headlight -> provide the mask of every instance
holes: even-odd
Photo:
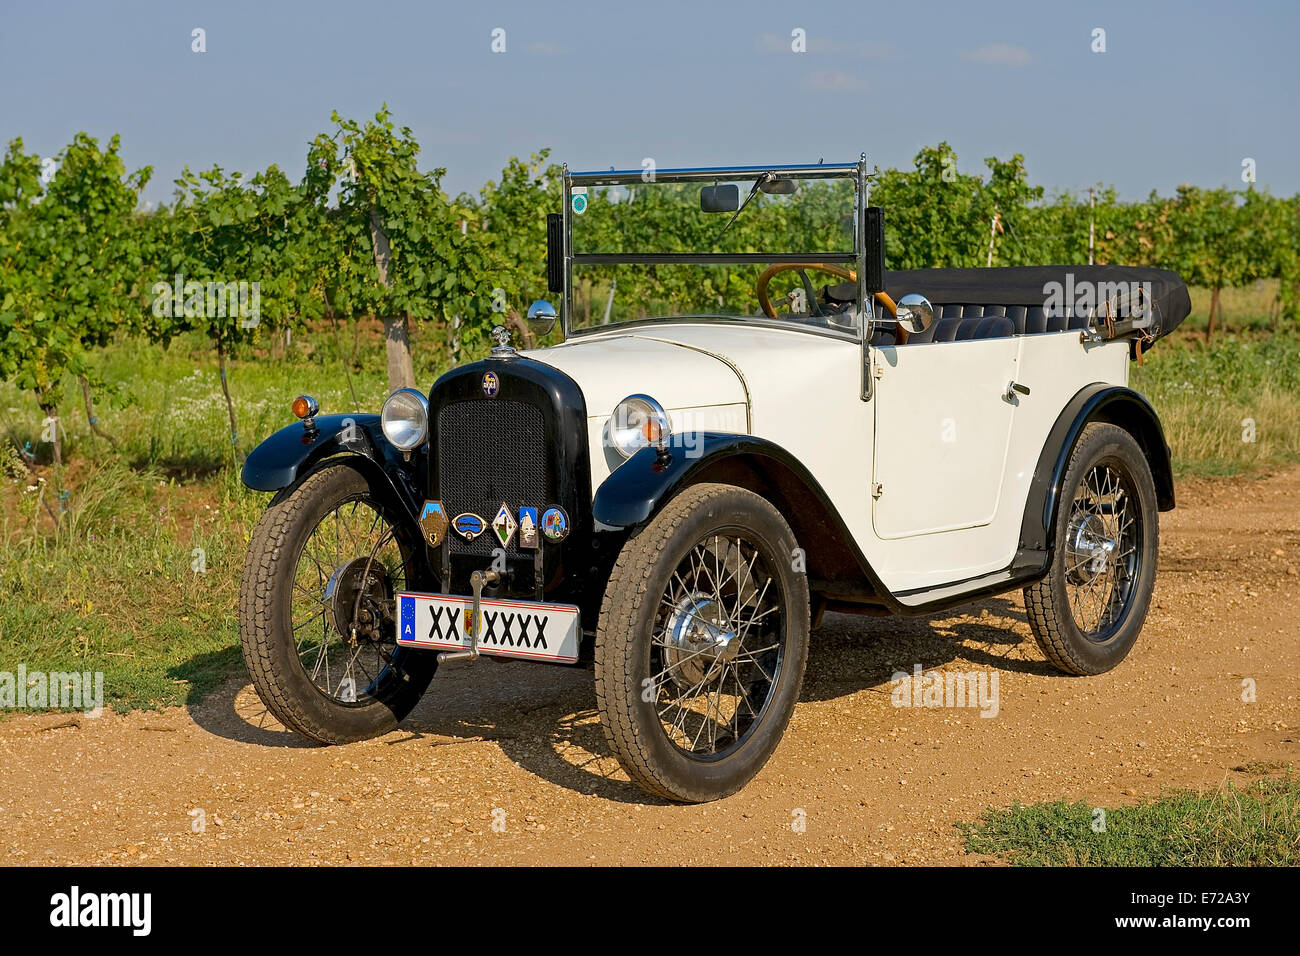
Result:
[[[608,442],[625,460],[642,448],[666,440],[671,432],[671,423],[667,413],[662,406],[651,397],[637,394],[627,397],[615,407],[608,426]]]
[[[382,430],[388,441],[399,450],[410,451],[423,443],[428,433],[428,402],[423,394],[413,388],[403,388],[393,392],[384,403],[381,415]]]

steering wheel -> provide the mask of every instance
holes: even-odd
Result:
[[[804,270],[813,270],[826,273],[848,281],[856,281],[857,277],[854,271],[834,263],[799,263],[778,263],[766,268],[757,280],[756,292],[762,312],[770,318],[778,318],[778,314],[772,304],[768,295],[768,285],[773,278],[782,273],[790,271],[799,271],[805,290],[811,287]],[[890,317],[896,319],[896,303],[886,292],[878,291],[873,295],[886,309]],[[896,325],[896,340],[898,344],[906,344],[909,332],[901,325]],[[816,315],[817,306],[809,295],[809,305]]]

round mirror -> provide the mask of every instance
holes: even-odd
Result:
[[[545,300],[536,300],[528,307],[526,319],[535,337],[539,338],[549,333],[556,323],[557,315],[554,305]]]
[[[928,329],[933,324],[933,308],[930,302],[922,295],[912,293],[903,296],[897,303],[896,314],[898,324],[910,334],[918,334]]]

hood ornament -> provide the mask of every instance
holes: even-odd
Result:
[[[511,343],[511,332],[503,326],[495,326],[491,331],[490,335],[496,343],[489,352],[493,357],[506,358],[515,356],[517,352]]]

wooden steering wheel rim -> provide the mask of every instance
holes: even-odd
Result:
[[[775,319],[779,317],[771,303],[767,292],[767,288],[772,278],[783,272],[811,269],[827,273],[851,281],[856,281],[857,277],[854,271],[834,263],[798,262],[794,263],[776,263],[764,270],[756,284],[756,291],[760,306],[767,317]],[[874,293],[874,298],[885,307],[891,317],[896,319],[897,315],[896,303],[887,293],[881,291]],[[898,324],[896,334],[897,344],[906,344],[908,334],[906,329]]]

